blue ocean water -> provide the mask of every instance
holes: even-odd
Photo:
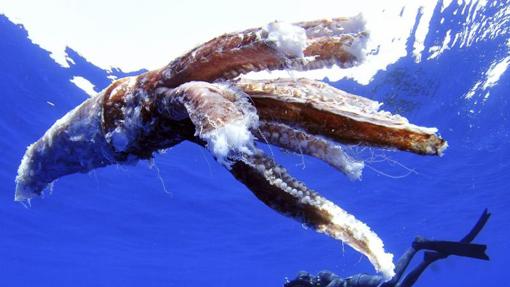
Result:
[[[75,62],[69,69],[62,68],[52,60],[47,52],[30,42],[23,27],[14,25],[5,16],[0,16],[0,87],[2,102],[0,106],[1,191],[0,196],[0,286],[282,286],[286,277],[293,278],[300,269],[315,273],[325,268],[343,276],[374,271],[367,259],[340,243],[306,228],[266,207],[214,160],[208,152],[192,144],[182,144],[155,157],[155,168],[142,161],[135,166],[112,166],[89,173],[67,176],[57,181],[51,193],[41,200],[33,200],[29,209],[13,201],[17,168],[27,146],[39,138],[52,123],[88,97],[69,81],[73,76],[82,76],[101,88],[108,85],[107,73],[88,62],[72,49],[66,51]],[[291,173],[371,226],[385,242],[388,250],[397,256],[405,250],[416,235],[449,240],[460,239],[473,225],[485,207],[494,214],[476,241],[488,245],[489,262],[452,257],[437,263],[424,274],[416,286],[507,286],[502,280],[509,262],[510,212],[509,208],[510,114],[509,110],[510,72],[504,72],[485,100],[486,92],[477,91],[470,101],[464,95],[483,78],[490,66],[508,56],[509,33],[488,39],[481,39],[467,47],[453,46],[439,57],[417,63],[412,56],[411,38],[408,47],[409,55],[379,73],[369,85],[363,86],[347,79],[333,84],[337,87],[384,102],[387,110],[400,113],[416,124],[437,127],[450,146],[442,158],[426,157],[392,151],[366,150],[358,154],[369,163],[361,182],[353,182],[318,160],[271,149],[275,156]],[[448,30],[459,31],[466,15],[454,12],[454,4],[442,13],[436,9],[425,45],[427,49],[440,44]],[[487,18],[496,15],[502,7],[490,7],[482,11]],[[128,75],[118,70],[114,74],[120,77]]]

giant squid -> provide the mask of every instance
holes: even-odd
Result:
[[[222,165],[269,207],[347,244],[368,258],[376,270],[388,278],[394,275],[393,256],[384,250],[384,243],[367,225],[291,176],[286,170],[257,147],[257,142],[266,143],[321,159],[351,178],[360,178],[363,162],[352,158],[343,150],[342,143],[396,149],[424,155],[441,155],[447,144],[437,133],[436,129],[413,125],[404,117],[380,110],[381,103],[340,90],[321,81],[295,77],[261,80],[251,80],[244,76],[251,72],[281,70],[303,71],[336,65],[344,69],[360,64],[364,57],[364,44],[369,36],[360,17],[328,19],[296,23],[274,22],[262,27],[222,35],[196,47],[162,68],[131,77],[116,80],[95,96],[88,99],[61,118],[38,140],[28,147],[17,172],[15,201],[25,201],[41,195],[46,187],[58,178],[75,173],[83,173],[101,167],[152,158],[155,152],[172,147],[184,141],[191,141],[209,150]]]

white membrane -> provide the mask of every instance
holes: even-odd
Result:
[[[306,47],[306,39],[307,41],[306,31],[302,28],[298,26],[283,22],[272,22],[267,25],[264,29],[267,33],[267,40],[275,44],[276,46],[281,52],[290,57],[294,57],[303,58],[304,56],[303,52]]]
[[[249,129],[252,123],[244,118],[243,119],[229,123],[208,133],[200,134],[200,138],[201,138],[207,141],[207,147],[214,155],[218,162],[228,167],[230,162],[230,160],[226,157],[233,157],[234,155],[239,153],[250,154],[253,147],[253,137]]]

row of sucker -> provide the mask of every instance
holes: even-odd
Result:
[[[352,179],[360,179],[364,165],[363,161],[356,160],[347,154],[341,146],[320,136],[310,134],[304,131],[281,123],[273,122],[261,121],[259,128],[253,131],[260,141],[266,141],[270,144],[278,146],[293,152],[312,156],[322,160],[343,173]]]
[[[242,165],[234,165],[232,171],[237,178],[248,186],[252,192],[269,206],[286,215],[295,218],[321,232],[346,243],[359,252],[365,255],[376,268],[388,278],[392,276],[394,267],[391,254],[385,252],[382,240],[365,224],[332,202],[322,197],[317,193],[289,175],[287,171],[261,152],[258,152],[252,155],[243,157],[243,165],[250,167],[242,169]],[[263,180],[267,185],[260,184]],[[259,179],[253,180],[258,175]]]

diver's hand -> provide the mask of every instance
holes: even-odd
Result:
[[[308,287],[317,286],[315,285],[314,284],[315,278],[309,273],[305,271],[301,271],[297,274],[299,275],[294,279],[284,284],[284,287]]]
[[[344,280],[332,272],[328,271],[323,271],[319,272],[317,276],[312,276],[309,272],[301,271],[296,278],[284,284],[284,287],[341,287],[344,281]]]

